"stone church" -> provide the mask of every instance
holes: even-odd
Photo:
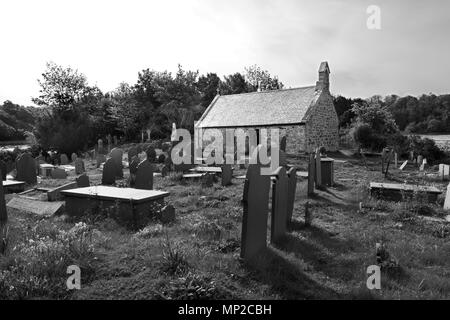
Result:
[[[329,79],[330,69],[327,62],[321,62],[318,73],[318,80],[315,85],[297,88],[229,95],[217,95],[196,124],[194,128],[203,130],[210,129],[246,129],[251,128],[256,129],[276,127],[280,129],[281,135],[286,137],[286,152],[294,154],[301,152],[310,152],[321,146],[325,147],[327,151],[337,151],[339,142],[338,125],[338,118],[329,89]]]

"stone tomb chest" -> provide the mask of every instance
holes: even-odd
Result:
[[[428,186],[412,185],[404,184],[382,183],[371,182],[369,187],[371,196],[387,200],[394,201],[406,201],[412,198],[415,194],[421,198],[425,197],[427,202],[436,202],[438,195],[442,193],[442,191],[432,186]]]
[[[129,228],[136,229],[143,227],[151,220],[158,217],[159,208],[163,206],[164,200],[169,194],[168,192],[155,190],[149,190],[129,188],[121,188],[109,186],[90,186],[92,187],[79,188],[61,191],[65,198],[66,204],[66,213],[71,216],[77,216],[85,214],[97,214],[106,215],[114,219]]]

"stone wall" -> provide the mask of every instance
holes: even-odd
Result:
[[[334,107],[332,97],[328,92],[324,91],[320,96],[315,104],[306,124],[306,140],[305,147],[307,152],[311,152],[321,146],[325,147],[327,151],[337,151],[339,146],[338,117]]]

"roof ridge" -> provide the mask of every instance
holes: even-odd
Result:
[[[315,88],[315,85],[311,85],[309,86],[297,87],[293,88],[283,89],[271,90],[250,92],[244,93],[232,94],[224,95],[220,95],[220,97],[236,96],[241,95],[261,94],[266,93],[272,93],[284,91],[294,90],[311,88]]]

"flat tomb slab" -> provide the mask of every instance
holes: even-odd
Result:
[[[215,173],[222,173],[222,169],[219,167],[196,167],[188,170],[191,170],[189,171],[198,172]]]
[[[307,178],[308,176],[308,172],[306,171],[297,171],[296,174],[299,178],[300,177]]]
[[[183,178],[190,179],[200,178],[204,176],[206,174],[204,173],[192,173],[188,174],[183,174]]]
[[[41,216],[51,216],[57,213],[63,206],[64,202],[50,202],[35,200],[29,198],[15,197],[8,202],[7,207],[15,209],[32,213]]]
[[[21,181],[11,180],[6,180],[2,181],[3,188],[8,192],[20,192],[24,190],[25,186],[25,182]]]
[[[116,200],[138,203],[161,199],[168,196],[170,194],[168,192],[156,190],[149,190],[129,188],[121,188],[109,186],[90,186],[92,187],[79,188],[61,191],[61,194],[67,197],[71,197],[86,198],[103,200],[118,201]]]
[[[414,193],[423,194],[427,195],[428,201],[433,202],[437,200],[437,196],[443,192],[436,187],[430,186],[424,186],[403,184],[383,183],[371,182],[369,187],[371,195],[383,198],[387,200],[399,201],[408,200],[403,197],[411,198]]]
[[[164,205],[164,198],[170,194],[164,191],[127,188],[120,188],[108,186],[92,186],[90,187],[81,188],[59,191],[65,198],[65,205],[66,213],[70,216],[79,216],[87,214],[102,214],[107,213],[107,215],[128,228],[136,230],[143,227],[149,223],[152,219],[157,218],[160,213],[157,209]]]

